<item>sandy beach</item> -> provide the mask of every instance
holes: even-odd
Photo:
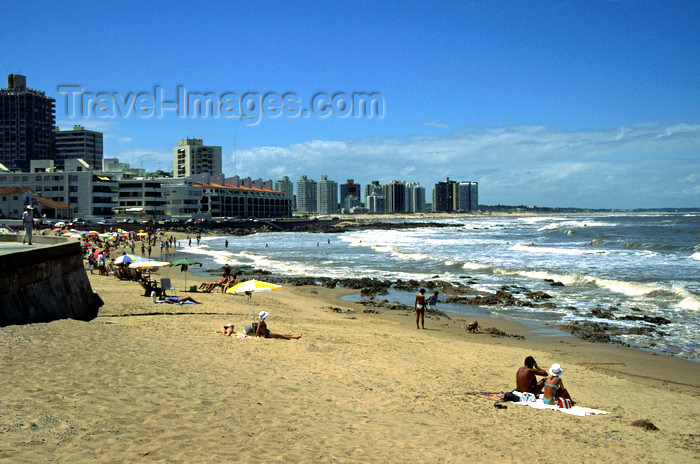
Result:
[[[0,328],[2,391],[0,395],[0,462],[221,462],[228,459],[243,462],[367,463],[438,462],[696,462],[700,454],[700,373],[699,364],[612,345],[589,343],[572,338],[539,338],[514,322],[480,319],[481,327],[494,327],[526,339],[465,333],[465,317],[427,317],[425,330],[416,330],[414,315],[406,311],[364,312],[365,307],[337,299],[348,290],[291,286],[255,296],[255,310],[250,297],[217,293],[183,293],[184,281],[179,269],[165,269],[156,277],[171,276],[179,295],[192,295],[201,305],[154,305],[137,283],[89,273],[92,287],[106,303],[93,322],[69,320]],[[509,403],[507,409],[494,408],[494,401],[473,395],[477,392],[502,392],[514,389],[516,371],[527,355],[533,355],[543,368],[559,362],[564,370],[563,381],[579,405],[611,412],[607,415],[579,417]],[[300,341],[226,337],[215,332],[224,323],[234,323],[239,334],[260,309],[270,312],[268,324],[273,332],[304,334]],[[648,430],[631,424],[639,420],[650,420],[659,430]],[[201,281],[190,275],[187,286]]]

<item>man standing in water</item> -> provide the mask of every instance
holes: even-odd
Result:
[[[426,302],[425,295],[426,289],[421,288],[416,296],[415,301],[415,305],[416,323],[417,329],[420,329],[419,324],[419,319],[423,329],[425,329],[424,324],[424,319],[426,307]]]

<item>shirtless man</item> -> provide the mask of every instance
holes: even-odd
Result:
[[[516,391],[523,393],[532,393],[537,396],[541,392],[544,385],[544,378],[537,383],[536,376],[548,376],[547,372],[543,369],[539,368],[535,360],[532,356],[527,356],[524,362],[524,366],[519,368],[516,374]]]
[[[424,324],[424,319],[426,307],[426,303],[425,294],[426,290],[425,288],[421,288],[416,296],[415,301],[415,305],[416,323],[417,329],[420,329],[419,324],[419,319],[423,329],[425,329]]]

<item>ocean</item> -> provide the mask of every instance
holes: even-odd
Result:
[[[346,277],[376,277],[386,279],[438,279],[466,283],[478,290],[494,292],[504,285],[545,292],[553,296],[557,307],[553,309],[518,307],[471,307],[455,304],[437,306],[444,311],[473,315],[486,314],[518,320],[545,333],[560,324],[575,321],[595,320],[616,327],[621,334],[612,337],[615,341],[665,354],[700,361],[700,213],[644,214],[607,214],[512,217],[470,217],[435,220],[455,225],[447,228],[416,228],[396,230],[365,230],[341,233],[317,233],[295,232],[265,233],[246,236],[204,237],[199,245],[184,248],[181,253],[193,253],[205,258],[204,269],[219,267],[225,264],[255,266],[279,275]],[[671,324],[655,325],[643,321],[619,320],[626,315],[660,317],[670,320]],[[386,298],[413,305],[413,293],[394,291]],[[615,319],[591,317],[594,308],[613,311]],[[564,286],[553,287],[547,279],[562,282]],[[652,333],[632,329],[652,326]]]

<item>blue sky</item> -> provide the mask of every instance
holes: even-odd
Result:
[[[322,173],[341,183],[350,177],[361,183],[399,179],[421,183],[430,192],[434,183],[445,178],[480,182],[480,203],[607,208],[700,207],[700,1],[617,1],[381,2],[93,2],[15,2],[3,6],[2,46],[0,57],[2,72],[26,74],[29,85],[56,98],[58,124],[64,129],[76,124],[105,132],[105,155],[151,170],[172,170],[172,147],[189,135],[223,147],[225,174],[276,179],[286,174],[295,182],[302,173],[319,180]],[[262,116],[256,125],[230,117],[179,117],[173,110],[159,117],[70,114],[58,87],[71,85],[91,93],[105,92],[119,98],[159,87],[167,99],[175,99],[179,85],[189,92],[283,94],[291,92],[299,96],[301,107],[308,108],[316,93],[378,92],[383,98],[383,117]],[[234,135],[237,143],[236,166],[233,162]]]

